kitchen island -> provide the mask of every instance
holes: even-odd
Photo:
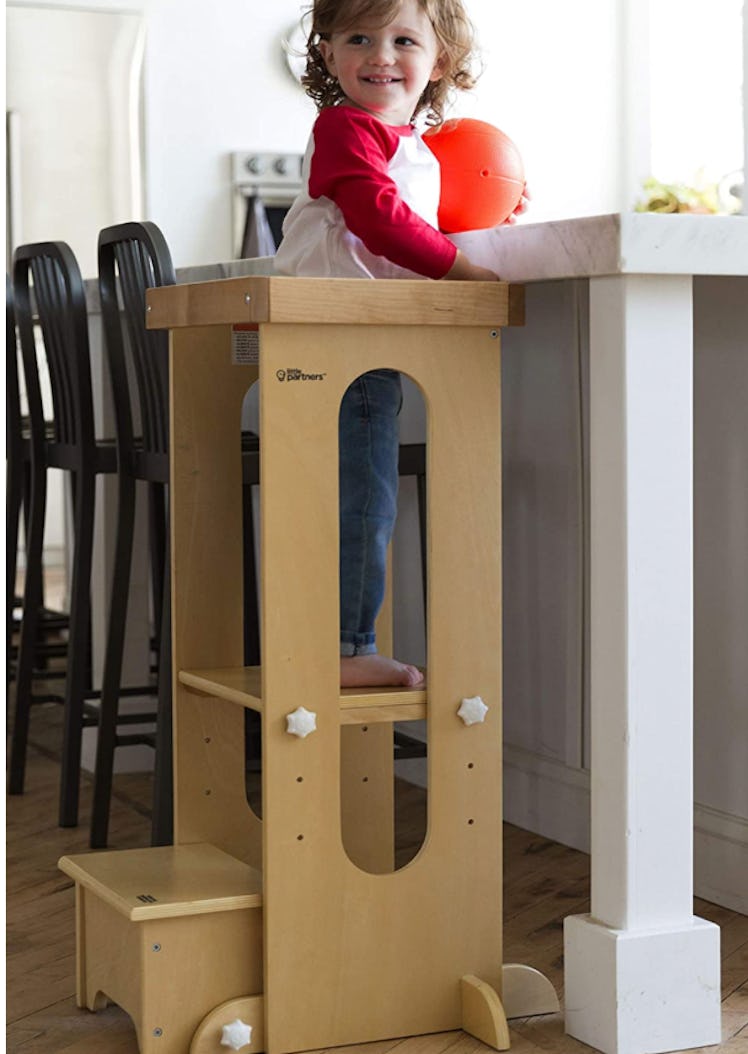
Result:
[[[567,1031],[605,1052],[662,1051],[713,1044],[720,1040],[719,928],[693,916],[694,580],[698,607],[696,669],[706,693],[710,675],[707,651],[717,635],[708,620],[716,618],[729,637],[718,645],[729,672],[721,682],[718,668],[710,674],[729,696],[702,698],[699,730],[711,738],[702,709],[708,707],[711,724],[722,725],[723,751],[710,764],[728,768],[737,829],[746,812],[746,767],[728,741],[746,743],[745,677],[735,676],[746,652],[737,642],[745,630],[748,581],[746,555],[748,344],[748,218],[630,214],[521,226],[459,236],[458,242],[476,262],[492,267],[506,280],[528,283],[528,331],[520,335],[524,352],[531,356],[534,301],[533,283],[579,283],[572,321],[586,346],[584,452],[589,469],[582,561],[590,580],[580,604],[588,613],[589,729],[581,765],[590,769],[592,886],[591,913],[565,919],[565,998]],[[694,407],[705,433],[696,435],[699,458],[694,463]],[[714,583],[729,590],[720,610]],[[712,771],[704,779],[717,794],[718,777]],[[694,564],[694,526],[701,547]],[[732,582],[724,581],[727,554]]]

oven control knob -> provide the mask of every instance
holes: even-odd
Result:
[[[264,171],[265,165],[263,159],[260,157],[252,156],[246,162],[246,167],[249,172],[256,175],[260,174]]]

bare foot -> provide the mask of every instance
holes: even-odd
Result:
[[[341,687],[415,686],[423,682],[423,674],[418,668],[378,654],[341,657]]]

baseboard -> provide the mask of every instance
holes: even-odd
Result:
[[[585,770],[577,769],[551,758],[505,743],[504,748],[504,817],[508,822],[578,850],[590,852],[590,802],[589,773]]]
[[[44,568],[48,571],[55,571],[64,572],[67,564],[65,544],[57,545],[45,545],[43,555]],[[26,554],[22,544],[19,544],[17,555],[17,571],[24,571],[26,567]]]
[[[696,894],[704,899],[748,915],[748,820],[696,803],[694,809],[694,882]]]
[[[578,850],[589,852],[590,838],[590,780],[589,771],[568,766],[558,761],[506,743],[504,749],[504,815],[507,822]],[[694,809],[694,887],[697,897],[748,915],[748,820],[695,802]],[[396,767],[398,776],[418,786],[426,787],[426,767],[425,758],[399,762]]]

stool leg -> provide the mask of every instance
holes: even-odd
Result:
[[[173,844],[173,786],[172,693],[171,610],[170,595],[171,591],[170,550],[167,542],[165,553],[162,611],[158,675],[158,702],[156,736],[156,752],[154,776],[151,844],[155,846]]]
[[[71,588],[70,623],[65,696],[60,796],[59,826],[77,826],[78,816],[82,727],[87,680],[91,609],[90,591],[95,503],[95,474],[85,472],[79,474],[75,488],[75,547]]]
[[[6,476],[6,687],[11,681],[11,662],[13,642],[13,616],[15,605],[15,589],[17,566],[18,541],[22,500],[22,475],[19,471],[18,466],[9,461]]]
[[[99,716],[90,835],[90,848],[104,848],[107,843],[119,699],[131,572],[135,509],[135,480],[120,473],[118,491],[118,516],[106,646]]]
[[[43,596],[43,540],[46,509],[46,469],[33,475],[29,504],[30,508],[26,536],[26,572],[23,609],[16,674],[16,695],[9,772],[9,794],[23,794],[30,713],[32,702],[33,671]]]
[[[161,643],[161,627],[158,613],[163,610],[164,596],[166,539],[166,524],[165,485],[151,482],[148,486],[149,536],[151,585],[153,609],[156,614],[154,625],[155,651],[159,654]]]

